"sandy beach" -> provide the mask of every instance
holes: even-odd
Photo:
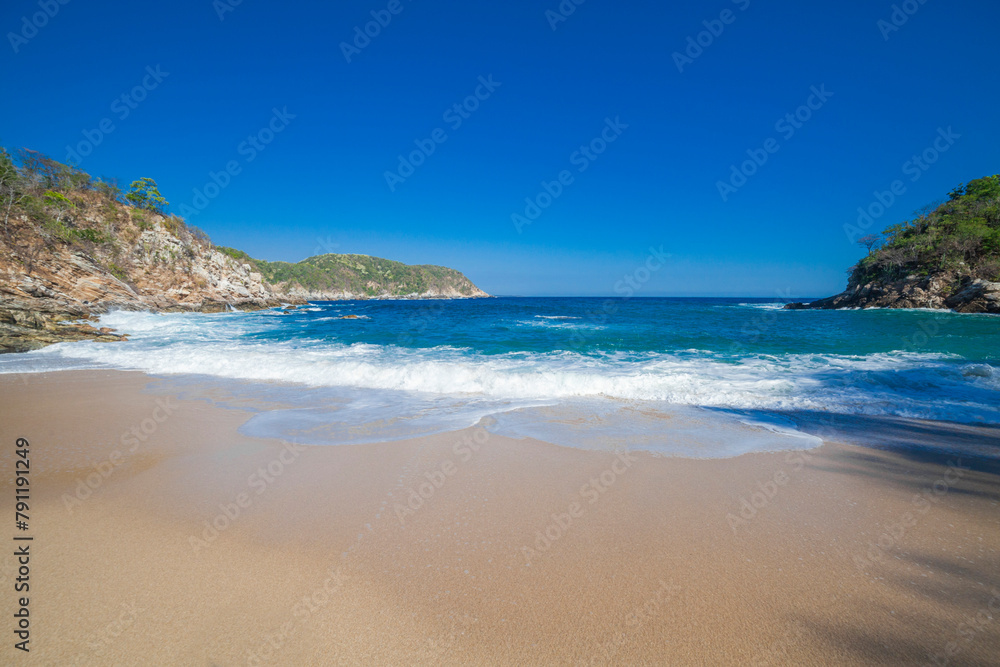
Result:
[[[478,428],[406,441],[352,446],[304,446],[243,436],[237,430],[251,412],[161,392],[163,381],[136,372],[69,371],[0,377],[2,512],[13,521],[15,442],[20,436],[30,442],[31,487],[30,654],[16,657],[26,664],[137,664],[237,665],[276,664],[803,664],[996,664],[1000,653],[1000,488],[997,462],[959,453],[964,447],[997,448],[1000,429],[927,422],[849,422],[844,430],[923,447],[878,449],[829,441],[817,449],[706,460],[660,457],[641,452],[594,452],[501,437]],[[17,566],[10,547],[0,563],[10,644]]]

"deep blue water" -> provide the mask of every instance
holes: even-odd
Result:
[[[595,356],[611,352],[668,353],[694,349],[738,358],[744,354],[811,354],[862,355],[908,351],[959,355],[970,361],[987,362],[1000,359],[1000,317],[963,315],[948,312],[916,310],[783,311],[781,302],[770,299],[734,298],[506,298],[475,300],[406,302],[391,301],[319,302],[323,309],[288,313],[286,326],[256,333],[257,340],[285,340],[291,337],[308,337],[336,342],[402,346],[409,348],[458,347],[489,355],[523,352],[572,351]],[[354,314],[367,317],[348,326],[330,326],[330,312]]]

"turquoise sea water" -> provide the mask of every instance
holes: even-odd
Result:
[[[249,423],[248,431],[318,443],[364,442],[465,427],[488,416],[495,427],[516,435],[550,436],[552,426],[634,441],[663,425],[660,415],[696,425],[699,409],[732,414],[775,414],[802,411],[847,415],[889,415],[973,423],[1000,423],[1000,317],[917,310],[789,311],[773,300],[741,298],[715,299],[647,298],[493,298],[476,300],[322,302],[288,312],[277,309],[253,313],[193,314],[110,313],[101,322],[131,335],[128,343],[64,343],[25,355],[7,355],[0,364],[0,372],[93,367],[137,369],[174,378],[197,376],[237,384],[247,393],[252,380],[257,395],[283,393],[282,410],[264,410]]]

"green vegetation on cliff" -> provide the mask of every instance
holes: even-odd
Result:
[[[947,272],[961,279],[1000,280],[1000,176],[992,175],[961,185],[950,193],[949,200],[936,206],[927,207],[912,220],[888,227],[881,235],[864,236],[858,241],[869,248],[869,254],[851,269],[850,285],[864,285],[872,282],[887,283],[909,276],[924,276]]]
[[[270,283],[287,289],[297,285],[309,292],[318,293],[345,293],[369,297],[381,295],[398,296],[428,293],[448,294],[453,293],[469,296],[482,294],[461,272],[445,267],[429,265],[408,265],[395,261],[356,254],[327,254],[311,257],[296,263],[263,261],[250,258],[246,253],[230,248],[219,248],[220,251],[236,259],[250,263]]]
[[[134,182],[129,193],[124,193],[113,179],[96,179],[81,170],[58,162],[36,151],[21,148],[13,156],[0,146],[0,263],[17,266],[24,275],[31,276],[39,259],[63,251],[82,252],[117,278],[129,282],[133,267],[129,264],[128,255],[141,233],[152,228],[154,218],[161,220],[161,226],[179,240],[182,253],[172,257],[163,257],[163,262],[175,260],[179,271],[190,269],[190,259],[199,247],[210,247],[207,236],[178,217],[162,215],[162,206],[166,205],[152,178],[143,178]]]

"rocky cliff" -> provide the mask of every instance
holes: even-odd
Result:
[[[119,340],[120,336],[77,322],[114,309],[215,312],[230,309],[253,309],[277,305],[284,301],[249,264],[239,262],[215,249],[208,240],[176,219],[118,204],[105,205],[95,193],[83,193],[37,211],[12,210],[0,249],[0,351],[20,351],[63,340]]]
[[[163,201],[150,178],[145,191],[124,196],[113,186],[27,150],[22,152],[22,168],[15,167],[7,152],[0,151],[0,352],[23,351],[66,340],[120,341],[123,336],[85,323],[110,310],[199,311],[250,310],[321,299],[473,297],[487,296],[459,272],[442,267],[412,266],[360,255],[323,255],[294,264],[256,260],[239,251],[214,246],[206,235],[177,217],[163,214],[156,202]]]
[[[1000,176],[995,175],[972,181],[953,190],[947,201],[939,205],[927,207],[913,220],[888,227],[881,235],[869,234],[856,239],[869,249],[869,254],[851,269],[847,289],[840,294],[809,303],[794,303],[784,306],[789,309],[881,308],[917,308],[950,309],[957,312],[1000,314]]]

